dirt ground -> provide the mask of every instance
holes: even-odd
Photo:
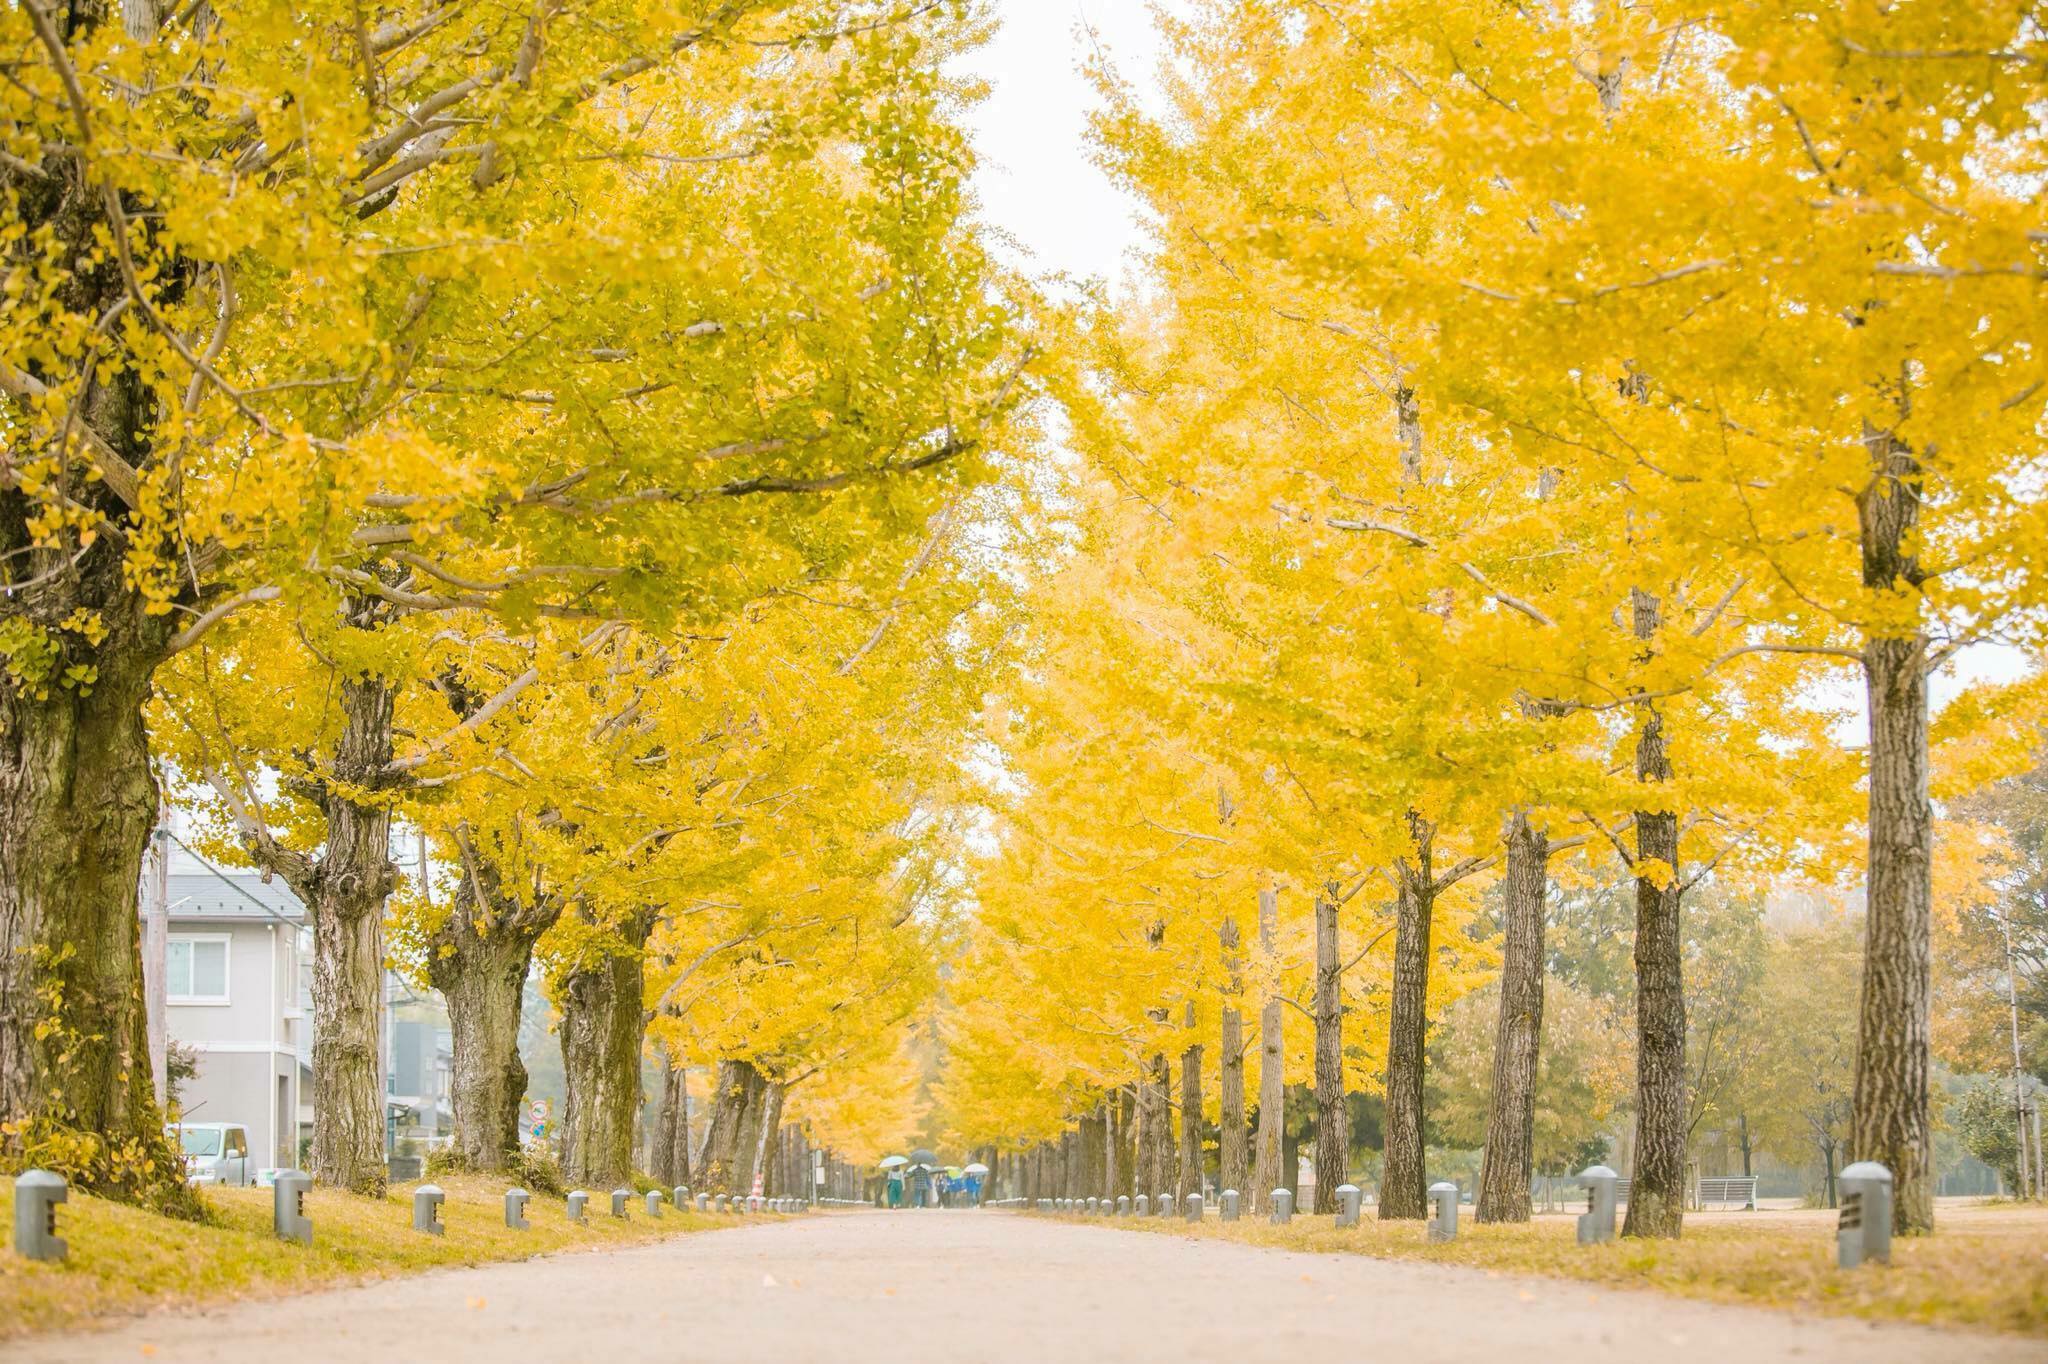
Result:
[[[2041,1341],[1814,1318],[1432,1265],[1287,1252],[986,1211],[831,1214],[687,1237],[642,1247],[419,1275],[358,1288],[231,1306],[210,1314],[149,1316],[102,1331],[10,1342],[8,1357],[22,1364],[150,1358],[159,1361],[424,1359],[464,1364],[515,1361],[701,1361],[706,1364],[1121,1364],[1148,1361],[1297,1364],[1303,1360],[1394,1359],[1406,1364],[1523,1359],[1721,1364],[1852,1360],[1863,1363],[2048,1360]]]

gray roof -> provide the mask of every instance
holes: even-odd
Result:
[[[208,871],[174,872],[168,877],[170,912],[172,920],[189,919],[304,922],[306,910],[281,879],[273,877],[267,884],[255,871],[230,870],[217,873]],[[144,894],[149,890],[145,875]]]

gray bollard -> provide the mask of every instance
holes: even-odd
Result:
[[[1230,1189],[1223,1191],[1220,1201],[1220,1217],[1223,1222],[1232,1222],[1239,1220],[1241,1204],[1241,1196],[1238,1190]]]
[[[434,1235],[443,1235],[446,1229],[440,1218],[440,1209],[445,1199],[445,1194],[437,1185],[423,1185],[416,1190],[413,1198],[412,1225],[414,1230]]]
[[[279,1171],[275,1177],[273,1187],[273,1228],[275,1237],[308,1245],[312,1244],[312,1223],[305,1213],[305,1197],[311,1185],[310,1176],[296,1169]]]
[[[671,1195],[671,1204],[679,1211],[686,1210],[690,1205],[691,1192],[686,1185],[678,1185],[673,1188]]]
[[[1149,1216],[1150,1201],[1148,1196],[1141,1193],[1136,1196],[1135,1203],[1135,1215],[1141,1219]]]
[[[525,1215],[525,1210],[530,1198],[529,1192],[519,1188],[513,1188],[504,1194],[504,1221],[507,1228],[523,1231],[530,1229],[530,1224]]]
[[[1334,1226],[1339,1229],[1359,1226],[1362,1201],[1362,1192],[1357,1186],[1347,1183],[1337,1187],[1335,1192],[1339,1206],[1335,1216]]]
[[[1588,1211],[1576,1219],[1578,1244],[1597,1244],[1610,1242],[1615,1238],[1618,1185],[1619,1177],[1615,1171],[1603,1165],[1595,1165],[1580,1173],[1578,1180],[1588,1189]]]
[[[704,1213],[708,1211],[710,1206],[710,1195],[699,1191],[694,1197],[694,1207],[697,1212]]]
[[[735,1215],[745,1217],[750,1211],[750,1201],[748,1197],[736,1195],[732,1201],[732,1210]]]
[[[1199,1193],[1189,1193],[1184,1201],[1183,1217],[1186,1222],[1193,1223],[1199,1223],[1203,1220],[1205,1208],[1205,1201],[1203,1195]]]
[[[662,1206],[664,1199],[663,1193],[657,1190],[647,1192],[645,1199],[645,1206],[647,1214],[650,1218],[659,1218],[663,1215]]]
[[[1086,1212],[1092,1216],[1097,1214],[1099,1210],[1100,1200],[1096,1197],[1090,1196],[1086,1202]]]
[[[1129,1216],[1132,1206],[1132,1199],[1128,1196],[1118,1196],[1115,1202],[1116,1216]]]
[[[1157,1197],[1154,1204],[1154,1212],[1159,1218],[1164,1219],[1171,1216],[1178,1206],[1176,1197],[1171,1193],[1162,1191]]]
[[[765,1208],[765,1199],[759,1195],[750,1195],[748,1200],[750,1213],[760,1214]]]
[[[301,1245],[313,1244],[313,1221],[305,1213],[305,1191],[313,1187],[313,1177],[301,1169],[280,1169],[270,1184],[270,1233],[280,1241],[296,1241]]]
[[[588,1193],[580,1190],[571,1192],[567,1197],[567,1217],[570,1222],[578,1224],[587,1224],[587,1207],[589,1199]]]
[[[68,1183],[62,1176],[40,1169],[30,1169],[14,1180],[14,1250],[26,1259],[56,1262],[66,1260],[69,1244],[57,1235],[57,1206],[68,1202]]]
[[[714,1209],[717,1213],[724,1214],[731,1210],[731,1201],[728,1195],[720,1194],[715,1198]]]
[[[1273,1190],[1271,1197],[1271,1210],[1269,1218],[1270,1223],[1276,1225],[1285,1225],[1291,1222],[1293,1212],[1294,1196],[1293,1192],[1283,1188]]]
[[[1440,1182],[1429,1187],[1428,1193],[1434,1212],[1426,1225],[1427,1240],[1433,1243],[1454,1241],[1458,1233],[1459,1189],[1455,1183]]]
[[[1053,1211],[1053,1200],[1041,1197],[1037,1201],[1037,1211],[1043,1213]]]
[[[632,1191],[624,1186],[613,1190],[610,1195],[610,1212],[612,1217],[623,1220],[629,1220]]]
[[[1868,1261],[1889,1264],[1893,1203],[1893,1175],[1881,1163],[1860,1160],[1843,1169],[1839,1175],[1840,1207],[1838,1226],[1838,1267],[1845,1269],[1855,1268]]]

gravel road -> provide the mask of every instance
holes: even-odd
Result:
[[[673,1364],[1101,1364],[1266,1364],[1544,1360],[1727,1364],[2048,1360],[2042,1342],[1812,1318],[1412,1263],[1282,1252],[990,1212],[841,1213],[748,1226],[635,1248],[433,1274],[190,1315],[156,1315],[101,1332],[15,1341],[3,1353],[20,1364],[84,1361],[422,1360],[469,1364],[660,1361]]]

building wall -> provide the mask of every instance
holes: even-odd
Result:
[[[182,1116],[192,1121],[241,1123],[248,1128],[252,1155],[259,1167],[295,1166],[300,1100],[300,1037],[306,1020],[300,1014],[297,986],[296,929],[273,922],[229,922],[187,919],[173,915],[169,939],[226,939],[228,943],[227,1000],[223,1003],[168,1003],[166,1015],[168,1038],[196,1053],[197,1075],[185,1084],[180,1096]]]

